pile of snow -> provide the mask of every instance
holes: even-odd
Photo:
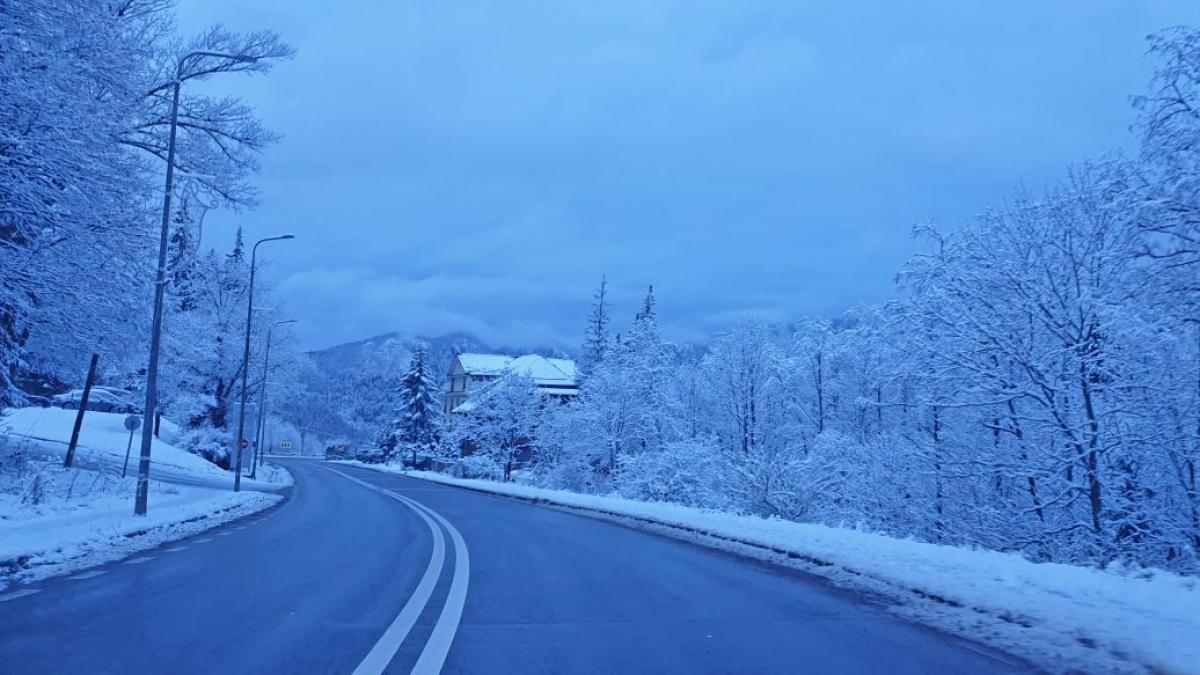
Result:
[[[919,542],[849,529],[704,510],[665,503],[651,503],[479,480],[455,479],[442,474],[364,465],[441,483],[613,517],[741,551],[751,547],[842,584],[884,594],[905,604],[903,613],[1038,661],[1054,669],[1134,671],[1200,673],[1200,579],[1154,570],[1097,569],[1053,563],[1034,563],[1016,554]]]
[[[31,581],[93,566],[193,534],[272,506],[283,498],[279,495],[252,491],[234,492],[224,489],[150,482],[148,515],[133,516],[136,477],[123,478],[111,469],[96,471],[63,468],[57,463],[6,454],[0,481],[0,588],[11,583]]]

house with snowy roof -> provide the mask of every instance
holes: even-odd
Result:
[[[572,397],[578,393],[578,375],[575,361],[568,359],[549,358],[535,354],[516,357],[497,354],[461,353],[454,359],[448,376],[449,380],[444,401],[444,413],[467,412],[462,408],[472,392],[477,390],[483,384],[507,373],[511,373],[530,378],[542,393],[557,397]]]

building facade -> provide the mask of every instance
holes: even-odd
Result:
[[[468,400],[471,393],[482,385],[507,373],[512,373],[532,379],[538,388],[547,395],[562,397],[570,397],[578,394],[578,376],[575,361],[568,359],[549,358],[534,354],[517,357],[495,354],[463,353],[456,357],[451,366],[444,398],[444,413],[448,415],[464,412],[461,408]]]

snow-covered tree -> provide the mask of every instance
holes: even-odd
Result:
[[[130,379],[144,361],[144,337],[150,316],[129,309],[146,305],[151,292],[156,193],[161,189],[161,167],[154,158],[165,159],[169,105],[179,57],[195,48],[222,51],[249,58],[235,60],[200,57],[188,59],[179,75],[184,82],[230,71],[263,72],[291,50],[270,32],[239,34],[215,28],[186,43],[175,37],[171,3],[158,0],[126,0],[112,4],[71,0],[15,0],[0,7],[0,195],[0,407],[20,399],[13,380],[18,371],[74,382],[82,370],[75,355],[101,351],[107,377]],[[246,104],[233,97],[214,98],[187,86],[181,104],[177,166],[180,171],[179,191],[238,206],[252,204],[254,191],[249,182],[259,152],[273,139]],[[182,233],[187,215],[177,210],[174,230],[176,246],[199,240]]]
[[[609,329],[610,330],[609,304],[607,296],[607,277],[602,277],[600,284],[594,296],[592,305],[585,327],[583,345],[579,367],[581,375],[585,376],[596,368],[604,359],[610,347]]]
[[[508,372],[470,396],[467,410],[455,424],[454,434],[473,448],[473,454],[492,463],[504,481],[510,480],[519,460],[533,453],[547,404],[546,398],[529,377],[512,372]]]
[[[417,346],[413,351],[408,368],[401,381],[398,394],[400,401],[395,419],[383,436],[380,446],[384,450],[385,462],[396,449],[402,448],[411,453],[411,463],[416,466],[419,452],[431,452],[438,443],[442,421],[439,396],[440,388],[432,372],[427,346],[422,344]]]

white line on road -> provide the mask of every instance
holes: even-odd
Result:
[[[144,557],[133,558],[123,561],[123,564],[139,564],[153,560],[153,557],[148,557],[144,556]]]
[[[11,592],[0,596],[0,602],[5,602],[41,592],[39,589],[24,589],[17,591]]]
[[[455,548],[455,565],[450,587],[443,609],[425,646],[411,673],[419,675],[436,675],[440,673],[448,654],[460,624],[468,588],[469,574],[469,557],[466,544],[458,530],[437,512],[409,498],[395,495],[411,506],[427,513],[435,519],[449,532]]]
[[[93,571],[86,572],[71,576],[67,578],[77,580],[83,580],[93,578],[107,573],[107,571],[101,570],[95,570]]]
[[[460,621],[466,593],[469,564],[465,543],[458,531],[437,513],[412,500],[353,477],[339,470],[325,468],[367,488],[401,502],[410,508],[428,525],[434,538],[434,550],[426,570],[415,591],[399,614],[355,670],[353,675],[377,675],[386,669],[428,602],[444,566],[445,550],[444,536],[431,516],[448,529],[455,546],[455,566],[446,602],[430,637],[413,669],[413,673],[439,673],[444,662]]]

